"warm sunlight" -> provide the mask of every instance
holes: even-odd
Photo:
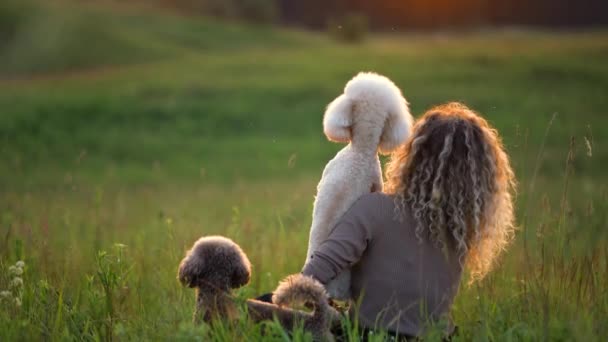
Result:
[[[608,136],[605,130],[608,101],[608,0],[65,0],[0,0],[0,341],[296,341],[604,341],[608,335]]]

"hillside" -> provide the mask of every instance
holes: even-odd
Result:
[[[319,127],[325,105],[336,96],[349,78],[360,70],[374,70],[391,76],[403,89],[417,115],[433,104],[460,99],[488,116],[503,133],[508,144],[515,148],[526,130],[530,143],[539,142],[553,112],[559,115],[549,137],[547,173],[554,167],[561,167],[563,157],[556,154],[567,145],[569,135],[589,135],[589,128],[604,124],[608,68],[604,62],[608,46],[605,32],[558,35],[543,33],[497,32],[466,35],[410,35],[377,37],[361,45],[336,45],[327,38],[306,33],[225,23],[199,17],[186,18],[153,10],[141,11],[87,7],[66,9],[51,7],[44,9],[46,20],[38,20],[28,34],[6,47],[1,59],[0,106],[4,107],[0,131],[3,142],[1,175],[22,174],[25,178],[2,177],[5,183],[55,183],[67,174],[90,181],[110,179],[123,171],[126,179],[137,182],[168,178],[180,180],[204,178],[214,181],[270,175],[283,176],[318,170],[339,146],[326,142]],[[605,139],[600,131],[594,132],[595,161],[606,161]],[[582,163],[592,174],[597,171]]]

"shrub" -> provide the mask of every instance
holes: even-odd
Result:
[[[238,12],[234,2],[236,2],[233,0],[188,0],[200,13],[222,18],[232,18],[236,17]]]
[[[176,7],[185,10],[194,11],[199,13],[221,18],[235,19],[257,23],[271,23],[276,20],[278,13],[278,7],[277,0],[174,0],[169,2]]]
[[[350,43],[355,43],[363,41],[368,32],[368,20],[365,15],[357,13],[350,13],[338,18],[333,18],[328,21],[328,31],[331,37],[338,40]]]
[[[21,28],[36,11],[28,1],[10,0],[0,1],[0,51],[7,47],[15,38],[18,32]]]
[[[239,17],[244,20],[259,23],[270,23],[276,21],[278,14],[278,8],[276,0],[234,0],[236,7],[239,11]]]

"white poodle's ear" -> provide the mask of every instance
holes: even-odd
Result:
[[[396,104],[392,110],[390,110],[386,119],[382,134],[380,140],[379,151],[383,154],[388,154],[394,150],[408,138],[410,134],[413,120],[409,110],[407,101],[404,99]]]
[[[324,132],[329,140],[337,142],[349,142],[351,138],[351,131],[353,112],[353,103],[345,95],[341,95],[329,104],[324,115],[323,124]]]

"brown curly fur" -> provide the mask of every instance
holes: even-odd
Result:
[[[193,319],[195,323],[210,322],[215,319],[226,319],[230,321],[237,319],[239,315],[236,301],[229,291],[247,284],[250,280],[251,268],[248,258],[239,246],[230,239],[219,236],[201,237],[188,252],[180,264],[178,271],[178,278],[183,285],[197,289],[197,302]],[[338,317],[338,313],[329,306],[326,293],[322,285],[312,278],[297,274],[288,277],[281,282],[273,294],[273,304],[250,299],[246,301],[246,305],[249,317],[256,322],[277,319],[283,327],[290,330],[301,324],[305,331],[310,331],[315,340],[334,340],[329,330],[331,322]],[[295,303],[305,303],[311,305],[314,310],[310,313],[284,307]]]

